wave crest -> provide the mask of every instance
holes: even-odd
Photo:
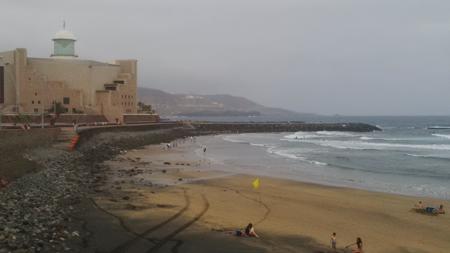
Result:
[[[330,147],[340,149],[366,150],[389,150],[408,149],[431,150],[450,150],[450,145],[442,144],[412,144],[390,143],[378,143],[358,141],[334,141],[328,140],[330,141],[305,141],[305,142],[327,147]]]
[[[432,134],[433,136],[438,137],[445,138],[446,139],[450,139],[450,134]]]
[[[302,161],[307,162],[311,164],[322,166],[327,166],[328,164],[323,162],[312,160],[310,160],[304,157],[294,154],[288,152],[284,150],[274,150],[274,148],[271,148],[267,149],[267,152],[273,154],[283,157]]]

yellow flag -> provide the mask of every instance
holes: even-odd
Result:
[[[252,183],[252,185],[254,189],[258,189],[260,185],[260,181],[259,178],[256,178]]]

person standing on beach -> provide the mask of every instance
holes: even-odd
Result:
[[[331,236],[331,247],[335,252],[336,250],[336,242],[337,244],[336,239],[336,234],[334,231]]]
[[[203,147],[203,152],[206,153],[206,146]]]

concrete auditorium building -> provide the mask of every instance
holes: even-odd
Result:
[[[39,115],[45,112],[52,112],[52,107],[62,106],[62,115],[98,115],[110,122],[119,121],[123,122],[125,117],[136,118],[137,114],[137,60],[116,60],[110,63],[89,60],[79,59],[75,52],[76,36],[64,28],[56,33],[53,39],[54,46],[53,53],[49,58],[38,58],[28,57],[26,49],[20,48],[10,51],[0,53],[0,109],[3,114],[18,114]]]

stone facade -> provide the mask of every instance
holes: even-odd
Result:
[[[113,122],[117,119],[123,122],[123,114],[137,114],[137,60],[117,60],[112,63],[84,60],[73,57],[32,58],[28,57],[26,49],[19,48],[11,51],[0,53],[0,110],[5,113],[39,114],[52,108],[55,102],[64,106],[67,114],[104,115],[109,121]]]

